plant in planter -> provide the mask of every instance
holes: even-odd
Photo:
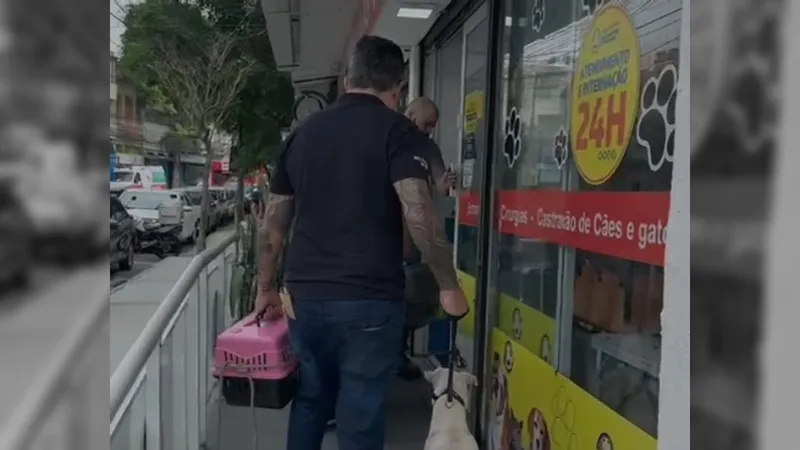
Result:
[[[230,302],[229,306],[231,317],[236,321],[243,319],[253,310],[257,296],[258,266],[258,243],[257,236],[259,227],[263,220],[264,209],[263,205],[267,204],[265,198],[256,206],[252,207],[249,214],[239,224],[240,239],[237,244],[236,264],[234,266],[232,276]],[[278,263],[276,278],[276,287],[280,287],[283,266],[281,257]],[[260,192],[266,192],[266,186],[260,186]]]
[[[247,316],[253,309],[257,293],[257,235],[260,218],[257,211],[252,211],[244,220],[238,223],[240,236],[237,246],[236,259],[232,272],[231,285],[231,292],[229,304],[230,314],[234,321],[240,320]]]

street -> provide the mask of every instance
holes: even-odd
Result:
[[[156,263],[161,260],[157,256],[150,254],[144,254],[136,253],[133,268],[127,271],[112,269],[110,277],[110,285],[112,290],[121,286],[126,282],[152,267]],[[194,251],[194,244],[184,244],[180,256],[186,256],[191,255]],[[219,233],[223,233],[233,229],[233,225],[229,224],[219,228],[208,236]]]
[[[110,280],[111,289],[115,289],[134,277],[150,268],[160,260],[157,256],[150,254],[146,254],[136,253],[133,267],[130,271],[125,271],[112,268]],[[181,252],[181,256],[190,255],[194,250],[194,244],[184,244]]]

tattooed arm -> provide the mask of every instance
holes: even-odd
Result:
[[[259,267],[258,286],[260,292],[264,293],[275,289],[275,283],[277,263],[283,249],[285,239],[293,217],[293,196],[270,193],[266,202],[263,221],[258,232]]]
[[[393,183],[401,203],[408,233],[422,256],[422,261],[428,265],[435,277],[442,291],[458,289],[459,285],[453,263],[453,251],[445,233],[444,222],[437,212],[427,183],[421,178],[406,178]]]

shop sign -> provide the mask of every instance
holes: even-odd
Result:
[[[117,163],[120,165],[145,165],[145,159],[143,155],[139,154],[118,153],[117,156],[118,158]]]
[[[582,178],[589,184],[600,185],[612,177],[624,157],[631,138],[638,111],[640,79],[640,46],[635,26],[624,7],[616,4],[609,4],[598,10],[580,48],[572,84],[570,141],[576,166]]]
[[[484,109],[484,95],[483,91],[474,91],[465,96],[464,102],[465,104],[465,119],[464,126],[465,134],[473,134],[477,132],[479,122],[482,118]]]
[[[464,132],[462,156],[461,167],[461,189],[468,189],[472,186],[475,162],[477,158],[476,141],[476,134],[484,113],[484,92],[479,90],[471,92],[464,97]]]
[[[669,192],[570,192],[538,189],[529,190],[501,191],[497,193],[497,228],[499,232],[524,238],[535,239],[633,261],[660,266],[664,265],[665,248],[669,207]],[[463,194],[459,200],[459,224],[478,227],[480,205],[478,195]]]

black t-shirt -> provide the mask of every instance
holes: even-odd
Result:
[[[404,299],[403,246],[403,220],[400,202],[393,186],[394,181],[411,178],[430,180],[428,157],[432,151],[439,152],[435,144],[407,118],[385,106],[377,97],[365,94],[346,94],[330,107],[309,117],[286,141],[270,183],[270,192],[277,194],[294,196],[295,215],[292,233],[285,254],[285,282],[294,298],[335,299]]]

